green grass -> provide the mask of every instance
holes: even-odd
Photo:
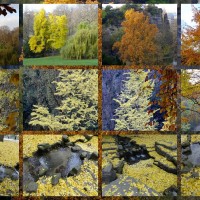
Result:
[[[49,56],[51,57],[34,58],[24,58],[23,63],[24,65],[29,66],[36,65],[34,66],[38,66],[47,65],[45,66],[53,65],[57,66],[59,65],[66,66],[64,65],[73,66],[79,66],[83,65],[88,66],[88,65],[93,66],[97,66],[98,64],[98,59],[94,59],[78,60],[67,60],[63,59],[59,56]]]

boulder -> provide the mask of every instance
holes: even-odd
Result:
[[[187,166],[186,166],[182,168],[181,173],[187,173],[191,171],[191,168]]]
[[[87,157],[87,152],[82,152],[80,155],[80,157],[82,160]]]
[[[61,179],[61,173],[57,173],[53,175],[51,181],[52,186],[53,185],[57,185],[59,182],[60,177]]]
[[[85,137],[87,140],[88,141],[92,139],[93,135],[85,135]]]
[[[81,150],[81,147],[80,147],[76,145],[71,148],[72,152],[77,152]]]
[[[88,141],[84,138],[81,138],[79,139],[75,142],[80,142],[83,143]]]
[[[5,169],[4,173],[6,177],[12,177],[12,175],[14,172],[15,171],[9,168],[5,168]]]
[[[48,151],[50,148],[51,147],[50,144],[46,143],[42,143],[44,144],[38,144],[38,146],[37,146],[39,151]]]
[[[147,151],[147,149],[146,145],[141,145],[141,149],[144,149],[142,150]]]
[[[136,145],[136,141],[134,141],[133,139],[131,140],[130,141],[131,146]]]
[[[68,142],[67,141],[66,146],[74,146],[74,143],[72,142]]]
[[[89,157],[89,159],[97,161],[98,159],[98,153],[96,152],[92,152]]]
[[[191,174],[191,177],[194,178],[199,179],[199,177],[200,177],[198,172],[193,171]]]
[[[183,149],[182,148],[182,153],[188,155],[192,153],[190,146],[187,147]]]
[[[107,184],[117,179],[117,176],[112,164],[113,163],[108,163],[104,168],[103,166],[102,173],[102,182]]]
[[[176,186],[173,185],[168,188],[164,190],[163,195],[166,196],[172,196],[170,197],[175,196],[177,196],[178,191]]]
[[[13,173],[11,177],[12,180],[18,180],[19,179],[19,175],[17,173]]]
[[[122,174],[123,169],[124,165],[124,161],[123,160],[119,160],[116,164],[115,166],[114,164],[114,168],[117,173]]]
[[[193,166],[193,165],[190,161],[186,160],[186,161],[181,162],[185,165],[183,166],[186,166],[190,168],[194,167]]]
[[[70,171],[68,175],[69,176],[73,176],[78,174],[81,170],[81,166],[75,166],[77,167],[73,167]]]
[[[38,173],[39,177],[43,176],[44,174],[45,176],[45,172],[46,173],[48,169],[42,166],[40,166]]]
[[[63,135],[62,137],[62,141],[65,143],[69,142],[69,138],[68,135]]]
[[[38,188],[38,184],[34,182],[29,182],[26,186],[25,188],[26,192],[30,193],[35,192],[36,192]]]
[[[189,141],[186,141],[181,144],[182,148],[185,148],[190,146],[190,145]]]

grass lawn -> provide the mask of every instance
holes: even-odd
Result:
[[[53,65],[57,66],[58,65],[79,66],[83,65],[88,66],[88,65],[93,66],[97,66],[98,64],[98,59],[94,59],[80,60],[67,60],[63,59],[59,56],[49,56],[51,57],[34,58],[24,58],[23,63],[23,65],[30,66],[34,65],[38,66],[47,65],[45,66]]]

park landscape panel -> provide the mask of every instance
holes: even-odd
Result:
[[[46,66],[50,65],[73,66],[97,66],[98,64],[97,51],[98,53],[98,5],[94,4],[90,5],[78,4],[62,4],[58,5],[54,4],[44,5],[35,4],[35,6],[30,4],[24,6],[24,11],[23,15],[24,17],[23,26],[24,46],[23,50],[24,56],[23,64],[27,66],[35,65],[36,66]]]
[[[0,64],[1,68],[5,68],[5,69],[9,68],[13,68],[19,64],[20,47],[19,44],[19,5],[17,4],[11,4],[10,8],[11,8],[10,12],[3,11],[3,13],[0,17]]]
[[[177,51],[176,47],[177,33],[177,4],[113,4],[103,4],[102,15],[102,65],[126,65],[143,66],[158,65],[162,66],[173,65],[177,65],[177,56],[176,58]]]
[[[181,5],[181,8],[184,12],[181,13],[181,20],[182,18],[181,25],[181,64],[188,67],[189,66],[198,66],[200,65],[199,56],[200,56],[199,49],[199,43],[200,23],[200,8],[199,4],[194,4],[190,5],[186,4],[182,4],[184,5]]]

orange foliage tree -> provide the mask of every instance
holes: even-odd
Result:
[[[155,42],[156,36],[158,32],[158,27],[154,24],[150,24],[149,19],[149,17],[144,14],[137,11],[132,10],[134,9],[130,9],[126,11],[125,15],[125,19],[122,23],[122,28],[123,26],[124,33],[120,41],[115,42],[113,46],[113,49],[117,49],[121,60],[125,63],[127,64],[138,65],[151,64],[155,63],[155,62],[157,58],[157,46]]]
[[[196,22],[196,26],[194,27],[192,27],[188,26],[184,32],[182,34],[182,44],[181,48],[182,62],[183,65],[200,65],[200,26],[200,10],[199,10],[193,6],[192,8],[194,15],[192,21]]]

